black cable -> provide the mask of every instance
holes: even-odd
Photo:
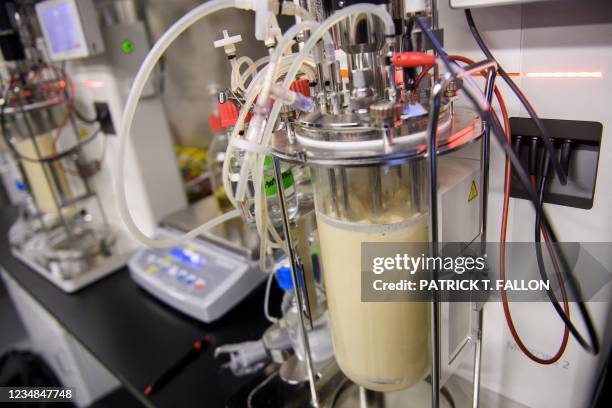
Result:
[[[406,32],[402,41],[403,49],[402,51],[410,52],[415,51],[412,42],[412,34],[414,27],[414,18],[409,18],[406,23]],[[404,85],[404,89],[409,90],[414,90],[417,74],[415,68],[403,68],[402,70]]]
[[[110,113],[108,109],[96,114],[96,116],[92,119],[90,119],[85,116],[79,111],[78,110],[74,104],[72,104],[71,109],[74,112],[78,119],[85,123],[90,124],[100,123],[110,117]]]
[[[538,158],[538,151],[539,139],[536,137],[532,137],[530,141],[529,149],[528,162],[528,166],[529,174],[535,176],[538,174],[538,163],[542,163]],[[548,154],[546,157],[549,158]]]
[[[463,81],[456,81],[457,85],[466,90],[465,94],[479,112],[483,120],[490,125],[498,142],[511,162],[518,179],[524,188],[530,201],[534,207],[536,214],[540,215],[543,228],[545,229],[552,242],[559,242],[546,213],[540,204],[538,195],[522,163],[505,137],[505,133],[499,119],[492,111],[491,107],[487,104],[483,107],[483,101],[478,100],[471,90],[463,86],[465,82],[469,82],[477,89],[473,79],[469,75],[463,77]],[[576,337],[576,339],[584,349],[593,354],[597,354],[599,350],[599,340],[588,309],[584,303],[577,281],[570,271],[569,265],[562,252],[553,247],[562,270],[567,279],[568,286],[575,299],[589,335],[590,343],[582,342],[582,337]],[[423,32],[428,38],[449,71],[453,73],[466,71],[449,59],[448,55],[441,45],[436,37],[429,27],[425,19],[417,17],[416,21]]]
[[[85,123],[89,124],[93,124],[98,122],[103,119],[99,117],[101,116],[100,115],[96,115],[92,120],[88,118],[73,105],[72,108],[73,112],[74,112],[78,119]]]
[[[521,156],[521,152],[522,142],[523,137],[519,135],[515,135],[517,136],[514,136],[513,145],[513,150],[514,150],[516,155],[520,157]]]
[[[562,167],[566,173],[567,174],[569,174],[569,164],[571,153],[572,146],[573,144],[572,140],[567,139],[562,143],[561,150],[561,155],[560,162]]]
[[[546,291],[548,297],[555,310],[568,329],[580,344],[588,344],[571,321],[570,317],[566,314],[561,305],[553,290],[549,288]],[[548,275],[544,263],[541,241],[541,215],[536,213],[534,237],[537,263],[539,275],[543,281],[548,281]],[[539,199],[540,205],[543,205],[544,194],[548,180],[550,168],[550,159],[548,154],[545,150],[543,153],[544,157],[542,161],[542,166],[540,170]],[[552,242],[553,246],[556,242]],[[563,284],[561,281],[559,284]]]
[[[567,176],[560,164],[554,153],[555,152],[551,137],[531,104],[527,98],[502,67],[497,61],[482,38],[476,26],[470,9],[466,9],[465,13],[469,28],[475,40],[483,52],[489,60],[496,62],[498,68],[498,72],[517,97],[535,123],[541,136],[548,153],[553,157],[552,163],[559,178],[561,184],[565,185],[567,181]]]

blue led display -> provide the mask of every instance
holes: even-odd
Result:
[[[170,256],[174,259],[186,265],[199,269],[205,264],[206,260],[202,255],[196,252],[180,247],[173,247],[170,251]]]

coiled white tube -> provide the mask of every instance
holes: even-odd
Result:
[[[288,88],[295,77],[301,64],[316,44],[324,35],[328,34],[328,30],[343,19],[355,14],[368,13],[373,14],[382,19],[385,24],[385,32],[389,35],[393,34],[395,30],[393,20],[389,14],[385,9],[378,6],[367,4],[360,4],[358,5],[350,6],[335,13],[319,25],[319,26],[311,35],[307,42],[294,59],[292,65],[286,74],[282,87]],[[278,103],[274,105],[269,116],[260,142],[262,146],[268,146],[279,113],[282,105]],[[263,179],[264,163],[264,158],[260,157],[257,161],[254,168],[251,173],[255,184],[261,183]],[[259,188],[255,190],[256,222],[258,217],[258,210],[257,205],[263,200],[258,196],[262,194]],[[268,101],[261,99],[257,102],[266,105]]]
[[[254,211],[256,227],[264,245],[268,243],[268,231],[272,236],[273,240],[270,244],[274,243],[279,244],[282,242],[280,237],[269,221],[267,213],[267,207],[263,190],[263,164],[266,156],[259,154],[252,154],[247,152],[241,173],[241,179],[248,176],[250,170],[262,168],[262,172],[251,172],[255,188],[254,205]],[[269,91],[279,73],[270,74],[272,69],[276,69],[278,62],[282,55],[290,45],[292,40],[298,32],[308,29],[312,30],[320,25],[313,21],[305,21],[290,28],[284,35],[282,39],[277,45],[271,59],[265,79],[264,89],[267,85]],[[256,119],[259,118],[262,125],[265,124],[262,112],[263,108],[258,101],[259,110]],[[250,129],[251,138],[259,136],[261,131],[256,128]],[[262,95],[264,91],[263,89],[259,96],[259,101],[266,99]],[[278,101],[275,105],[279,111],[282,104]],[[331,43],[331,37],[327,37],[326,41]],[[237,187],[237,196],[240,197],[239,192],[240,191]],[[267,126],[272,125],[268,121]],[[251,125],[257,126],[257,123]],[[261,142],[261,139],[256,141]]]
[[[291,27],[283,36],[270,58],[270,62],[264,71],[259,74],[265,72],[263,85],[263,89],[268,88],[268,96],[271,85],[277,78],[279,70],[277,69],[282,55],[289,47],[294,37],[300,32],[318,27],[318,22],[307,20]],[[245,197],[249,171],[252,166],[252,159],[251,152],[246,152],[239,177],[235,196],[229,197],[230,201],[236,206],[236,196],[238,201],[242,201]],[[257,114],[251,124],[247,136],[247,140],[255,139],[254,135],[260,133],[265,123],[265,118],[262,114]],[[239,119],[232,135],[230,142],[234,139],[234,135],[243,121],[239,120],[244,116],[245,118],[252,105],[249,96],[256,97],[247,92],[247,99],[240,113]],[[227,159],[224,165],[224,172],[226,172],[225,167],[229,168],[228,160],[231,158],[231,151],[225,155]],[[225,185],[226,194],[231,194],[228,188],[230,186],[229,182]],[[251,84],[257,84],[260,82],[254,79]],[[328,37],[327,41],[331,41],[331,37]],[[224,176],[224,181],[229,179]],[[260,235],[262,231],[258,228]]]
[[[159,59],[178,36],[198,21],[210,14],[223,9],[232,8],[238,8],[249,9],[251,2],[236,0],[212,0],[195,8],[186,14],[168,29],[152,48],[143,62],[135,78],[129,93],[124,110],[119,135],[119,153],[117,171],[115,175],[115,193],[117,198],[119,213],[128,231],[138,240],[145,245],[157,248],[163,248],[178,245],[229,219],[239,216],[239,210],[231,211],[212,220],[177,238],[159,240],[148,237],[137,226],[130,213],[127,202],[124,183],[125,163],[125,154],[137,105],[146,83]]]
[[[285,77],[283,87],[288,88],[295,77],[299,68],[308,54],[319,40],[325,36],[326,43],[330,43],[329,29],[343,19],[354,14],[369,13],[377,16],[383,20],[386,34],[390,35],[394,34],[395,27],[392,18],[384,8],[378,6],[366,4],[361,4],[350,6],[333,14],[321,24],[312,24],[307,27],[318,27],[311,35],[308,41],[294,60]],[[267,236],[267,222],[264,223],[266,207],[264,203],[265,199],[261,186],[263,179],[264,155],[259,155],[253,160],[250,153],[246,153],[236,194],[241,199],[246,190],[246,181],[250,171],[255,187],[255,216],[257,227],[260,237]],[[266,121],[261,116],[269,102],[269,91],[272,85],[274,76],[271,71],[267,72],[263,89],[259,96],[255,122],[250,130],[251,135],[262,135],[258,143],[267,148],[276,123],[282,104],[276,103]],[[283,41],[278,44],[271,58],[268,69],[275,69],[277,60],[283,52],[285,47],[299,31],[299,23],[287,31],[283,37]],[[263,133],[256,128],[265,124]],[[269,230],[274,236],[276,232],[273,228]],[[243,185],[239,182],[243,180]],[[279,242],[275,236],[275,241]]]
[[[234,149],[235,142],[238,138],[238,133],[243,127],[244,121],[254,102],[261,88],[260,84],[266,74],[266,70],[270,68],[268,67],[258,73],[254,80],[250,84],[246,94],[246,99],[240,112],[239,117],[228,142],[228,146],[226,152],[226,159],[223,164],[223,175],[222,177],[226,194],[234,206],[238,206],[232,193],[232,186],[229,177],[229,165]],[[262,188],[256,188],[255,207],[256,228],[263,243],[263,237],[267,238],[266,231],[266,227],[273,239],[268,245],[272,247],[278,247],[277,242],[281,242],[280,237],[269,221],[267,216],[267,208],[263,202],[263,194],[261,194],[263,186],[259,184],[254,179],[254,185]],[[295,57],[295,54],[284,57],[279,64],[279,69],[276,75],[276,79],[280,78],[286,73]],[[301,67],[307,75],[310,80],[314,80],[316,73],[314,63],[311,59],[306,59]],[[263,220],[268,220],[268,222],[264,222]],[[259,179],[259,183],[263,182]]]
[[[256,142],[263,130],[266,123],[267,106],[268,106],[271,87],[276,77],[278,64],[282,55],[290,45],[296,35],[300,32],[306,30],[311,30],[319,26],[318,22],[307,20],[290,27],[275,48],[271,56],[266,72],[266,74],[257,104],[255,115],[252,121],[246,136],[246,140],[252,142]],[[249,151],[245,155],[236,189],[236,196],[238,201],[242,201],[245,197],[249,171],[254,166],[253,156]],[[331,37],[328,37],[328,41],[331,41]]]
[[[246,118],[252,107],[254,102],[258,95],[261,88],[261,83],[265,75],[266,71],[269,67],[266,67],[260,71],[250,83],[245,95],[245,101],[239,113],[239,117],[229,138],[225,158],[223,165],[222,176],[225,192],[231,203],[238,208],[233,192],[232,186],[229,177],[229,166],[233,151],[235,142],[238,138],[238,134],[243,129]],[[295,55],[291,55],[281,59],[279,70],[277,73],[277,79],[286,73],[290,66]],[[312,60],[307,58],[302,66],[306,75],[308,76],[309,80],[314,80],[316,73],[314,64]],[[254,64],[259,64],[259,60]],[[264,57],[266,60],[270,57]]]
[[[153,247],[165,247],[177,245],[200,234],[216,225],[239,215],[237,210],[225,214],[177,238],[160,240],[149,238],[138,228],[130,214],[123,184],[125,168],[125,153],[137,104],[145,85],[155,65],[163,54],[179,35],[198,21],[210,14],[223,9],[235,7],[246,9],[251,9],[251,2],[238,0],[212,0],[195,8],[180,19],[167,30],[153,47],[145,59],[136,76],[127,99],[122,120],[120,133],[118,165],[115,181],[115,192],[117,197],[119,212],[127,228],[134,237],[144,244]],[[358,5],[349,7],[336,13],[325,21],[315,32],[293,62],[283,85],[288,87],[316,42],[325,35],[329,36],[328,29],[345,17],[353,13],[364,12],[375,14],[384,19],[387,30],[389,26],[387,19],[391,21],[391,27],[394,25],[387,12],[377,6],[367,5]],[[270,68],[268,88],[274,79],[278,60],[294,35],[312,25],[306,25],[300,29],[288,30],[296,33],[289,37],[285,35],[279,44],[279,54]],[[265,128],[270,134],[280,110],[280,104],[276,104],[272,114]],[[264,132],[262,144],[267,147],[270,136]],[[260,167],[258,163],[262,163],[261,170],[263,174],[263,160],[257,160],[257,171]],[[248,111],[244,110],[241,114],[243,123]],[[262,176],[253,178],[257,180],[262,180]],[[257,92],[252,92],[253,101]],[[248,159],[244,165],[252,164]],[[266,224],[262,232],[267,230]]]
[[[248,76],[240,74],[240,70],[242,65],[246,64],[247,68],[245,72],[249,71],[252,74],[255,70],[251,71],[255,64],[251,58],[247,56],[243,56],[239,58],[231,60],[231,66],[232,70],[230,76],[230,84],[232,90],[235,91],[239,89],[244,91],[244,82]]]
[[[238,80],[237,86],[243,91],[247,89],[247,80],[250,76],[253,79],[261,65],[262,65],[268,62],[270,57],[266,56],[261,58],[257,60],[251,65],[241,74]]]

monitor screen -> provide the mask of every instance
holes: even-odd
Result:
[[[52,53],[56,54],[74,50],[82,47],[80,39],[78,22],[74,15],[70,6],[67,2],[63,2],[42,11],[42,17],[48,37],[49,45],[52,49]]]

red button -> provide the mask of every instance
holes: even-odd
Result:
[[[205,286],[205,282],[204,280],[199,278],[199,279],[196,280],[193,285],[195,288],[200,289],[204,287]]]

